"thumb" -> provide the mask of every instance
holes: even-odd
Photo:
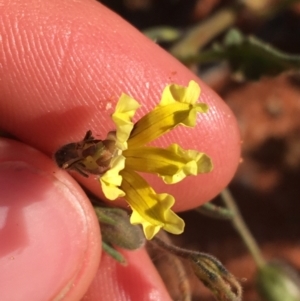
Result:
[[[1,300],[5,301],[32,300],[79,300],[90,284],[97,270],[100,258],[100,246],[101,238],[98,224],[89,201],[75,181],[66,173],[60,171],[46,156],[35,150],[15,141],[0,138],[0,239],[1,243],[0,256],[0,266]]]

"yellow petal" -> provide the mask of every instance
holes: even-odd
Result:
[[[122,150],[127,148],[127,140],[131,132],[134,125],[131,120],[133,117],[136,111],[140,106],[140,105],[136,100],[129,96],[123,93],[120,98],[117,104],[116,109],[112,116],[112,118],[116,126],[116,137],[117,139],[116,146]]]
[[[192,175],[197,175],[201,173],[206,173],[212,171],[212,163],[210,158],[206,154],[191,150],[184,150],[178,144],[174,144],[165,149],[154,147],[147,147],[145,146],[134,149],[129,149],[123,152],[123,154],[126,158],[126,167],[138,171],[159,174],[167,184],[171,184],[179,182],[187,176]]]
[[[165,183],[170,184],[177,183],[183,179],[187,176],[193,175],[195,176],[204,173],[212,172],[213,166],[211,158],[204,153],[199,152],[195,150],[186,150],[182,149],[179,145],[173,144],[166,150],[172,152],[185,161],[185,165],[181,165],[177,173],[173,174],[169,174],[161,175]]]
[[[137,211],[133,210],[132,215],[131,213],[130,221],[132,225],[141,224],[143,227],[144,234],[146,238],[146,239],[151,240],[159,231],[162,227],[162,224],[160,224],[156,225],[152,224],[142,217]]]
[[[128,148],[136,148],[140,146],[144,145],[152,141],[173,129],[179,125],[183,125],[189,127],[194,127],[196,124],[196,118],[197,112],[205,113],[208,109],[208,105],[199,103],[192,105],[185,103],[176,102],[165,106],[159,106],[155,109],[144,116],[136,123],[134,128],[132,131],[128,140]]]
[[[180,102],[190,104],[195,104],[196,102],[199,98],[201,90],[198,84],[194,81],[190,81],[187,87],[182,86],[174,84],[167,85],[163,92],[161,101],[158,106],[163,106],[176,102]]]
[[[203,103],[196,103],[200,94],[200,86],[195,82],[190,80],[188,87],[181,86],[173,84],[167,86],[163,91],[161,100],[157,107],[139,120],[135,125],[128,140],[128,147],[133,148],[146,144],[150,142],[171,130],[177,126],[182,125],[190,127],[194,127],[196,123],[196,117],[197,113],[204,113],[208,111],[208,106]]]
[[[125,192],[119,188],[121,186],[122,180],[122,176],[119,174],[121,170],[123,170],[125,166],[125,157],[121,155],[112,159],[111,164],[111,168],[107,171],[100,177],[100,181],[102,188],[103,192],[107,199],[112,200],[114,200],[125,195]]]
[[[142,224],[146,238],[150,239],[162,228],[174,234],[179,234],[183,232],[184,226],[184,221],[180,218],[170,209],[173,205],[175,201],[171,195],[165,194],[156,194],[155,192],[143,178],[133,171],[128,169],[125,169],[120,172],[123,178],[121,189],[126,193],[125,198],[131,207],[133,211],[131,218],[131,222],[134,224]]]

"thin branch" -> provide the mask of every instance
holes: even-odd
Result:
[[[227,207],[234,215],[234,216],[231,221],[233,225],[240,235],[247,248],[252,255],[256,263],[259,268],[263,267],[265,265],[265,261],[262,255],[257,243],[252,235],[243,219],[241,214],[235,202],[235,201],[228,188],[226,188],[221,192],[221,196],[223,201]]]

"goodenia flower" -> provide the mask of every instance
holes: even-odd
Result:
[[[200,86],[192,80],[187,87],[171,84],[164,89],[160,103],[151,111],[134,124],[132,119],[136,111],[140,106],[136,100],[125,94],[121,95],[112,118],[116,126],[116,143],[117,153],[111,161],[111,167],[99,178],[106,197],[111,200],[121,197],[125,198],[133,211],[130,220],[132,224],[142,224],[146,238],[151,239],[161,228],[173,234],[179,234],[183,232],[185,222],[170,209],[175,203],[174,197],[166,193],[158,194],[153,189],[138,172],[143,172],[157,174],[167,184],[177,183],[187,176],[210,172],[212,168],[211,160],[206,154],[192,150],[184,150],[177,144],[172,144],[166,149],[147,145],[152,141],[180,125],[191,127],[195,126],[197,113],[204,113],[208,111],[208,106],[203,103],[197,103],[200,93]]]
[[[190,81],[188,87],[171,84],[164,89],[160,103],[150,112],[135,123],[131,121],[140,104],[133,98],[125,94],[121,95],[112,118],[116,126],[116,132],[110,132],[105,140],[96,140],[89,130],[81,142],[68,144],[59,149],[54,156],[59,166],[65,169],[72,169],[87,177],[88,173],[98,175],[104,194],[110,201],[122,197],[127,201],[133,211],[130,220],[132,224],[142,224],[146,239],[151,239],[161,228],[173,234],[182,234],[184,227],[184,221],[171,210],[175,202],[174,197],[166,193],[158,194],[138,172],[157,174],[167,184],[173,184],[182,180],[187,176],[210,172],[212,168],[211,159],[204,153],[193,150],[184,150],[177,144],[173,144],[166,148],[150,146],[149,143],[178,126],[195,127],[197,114],[208,112],[208,105],[196,102],[200,95],[200,88],[196,82]]]

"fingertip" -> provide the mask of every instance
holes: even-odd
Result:
[[[173,143],[178,143],[185,148],[204,152],[212,158],[214,168],[211,173],[188,178],[176,185],[166,186],[162,181],[148,177],[158,192],[168,192],[176,197],[175,210],[186,210],[201,204],[211,199],[228,184],[236,169],[239,161],[240,142],[237,124],[232,113],[223,100],[177,60],[144,36],[114,13],[95,1],[84,1],[54,0],[40,5],[34,0],[27,0],[25,5],[20,5],[21,1],[13,0],[4,5],[9,12],[9,18],[5,15],[2,29],[8,38],[4,39],[3,48],[5,59],[1,66],[0,85],[3,96],[0,102],[0,112],[5,112],[0,119],[0,126],[27,143],[36,147],[49,154],[66,143],[80,141],[87,130],[91,129],[97,139],[105,139],[107,132],[115,129],[111,117],[121,92],[131,95],[143,105],[136,113],[136,120],[148,112],[159,102],[163,89],[167,84],[174,83],[186,86],[190,80],[197,80],[202,90],[200,100],[208,104],[211,108],[207,114],[199,114],[196,129],[190,129],[179,127],[158,141],[159,145],[168,146]],[[78,180],[99,196],[103,196],[100,191],[99,184],[91,178],[86,180],[78,176]],[[19,30],[11,32],[11,28]]]
[[[101,251],[101,244],[98,223],[94,215],[90,204],[78,186],[60,172],[49,159],[37,151],[13,140],[0,139],[0,181],[1,241],[5,242],[0,249],[0,259],[1,263],[0,282],[5,283],[1,291],[1,299],[6,300],[48,300],[58,298],[62,300],[78,300],[74,297],[83,296],[93,278],[99,263]]]

